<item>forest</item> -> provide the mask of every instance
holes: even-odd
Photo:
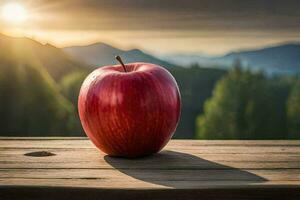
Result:
[[[238,61],[231,69],[227,70],[206,67],[195,64],[188,67],[173,66],[167,68],[177,81],[181,92],[182,102],[181,120],[173,138],[202,139],[300,139],[300,77],[292,75],[269,76],[260,71],[244,70]],[[41,44],[33,40],[22,38],[16,38],[0,35],[0,47],[6,51],[0,51],[0,136],[84,136],[77,113],[77,98],[80,87],[84,79],[94,68],[71,57],[60,49],[48,44]]]

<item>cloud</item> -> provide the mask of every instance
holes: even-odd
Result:
[[[232,30],[272,30],[276,31],[280,30],[293,31],[300,31],[300,2],[296,0],[228,0],[127,0],[41,0],[39,1],[28,1],[31,7],[38,17],[34,19],[32,25],[42,29],[59,29],[78,30],[82,29],[89,30]]]

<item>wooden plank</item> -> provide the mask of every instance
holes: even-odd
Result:
[[[177,190],[184,189],[198,189],[200,190],[208,188],[232,188],[236,189],[247,188],[251,188],[251,187],[259,189],[268,187],[289,188],[298,188],[300,193],[299,181],[276,181],[260,182],[256,183],[252,181],[247,180],[235,181],[226,180],[212,181],[203,181],[195,180],[197,181],[185,180],[180,181],[176,180],[149,181],[135,180],[116,180],[112,182],[112,180],[100,179],[63,179],[59,178],[55,179],[35,179],[13,178],[8,179],[0,179],[0,188],[4,186],[27,186],[50,187],[66,187],[70,188],[81,187],[89,188],[108,189],[120,190],[127,189],[143,190],[160,189],[173,189]]]
[[[154,155],[148,158],[134,160],[135,164],[148,164],[152,160],[156,160],[171,159],[176,156],[176,154],[185,156],[184,158],[175,160],[171,163],[178,162],[180,165],[180,161],[185,161],[185,163],[191,162],[195,163],[193,159],[197,159],[210,160],[220,162],[270,162],[274,163],[279,162],[299,162],[300,158],[300,154],[298,155],[282,154],[243,154],[243,156],[236,156],[236,154],[200,154],[196,153],[189,157],[187,153],[171,151],[163,151],[158,155]],[[0,157],[0,162],[21,162],[25,163],[28,162],[32,163],[39,162],[50,161],[54,163],[59,162],[69,163],[68,162],[74,163],[74,161],[79,162],[93,162],[97,161],[98,165],[100,161],[107,163],[104,159],[109,158],[102,154],[97,151],[93,152],[81,152],[77,150],[72,151],[52,150],[47,150],[47,152],[54,154],[54,156],[46,157],[36,157],[26,156],[26,154],[30,154],[38,151],[32,150],[34,151],[28,151],[24,151],[6,152],[1,152]],[[120,162],[126,163],[126,160],[120,158]]]
[[[82,151],[80,150],[68,151],[53,149],[55,150],[46,150],[56,155],[48,157],[35,157],[25,156],[26,153],[35,152],[33,151],[19,150],[10,150],[2,151],[0,155],[0,168],[69,168],[91,168],[95,169],[120,168],[124,168],[143,169],[147,168],[160,169],[221,169],[231,167],[243,169],[286,168],[300,168],[300,155],[280,154],[244,154],[242,157],[235,154],[191,154],[182,152],[168,151],[163,151],[159,154],[144,158],[133,160],[128,159],[112,158],[106,156],[95,149],[91,151]]]
[[[57,137],[51,138],[40,139],[40,137],[34,138],[11,138],[5,137],[2,140],[0,136],[0,148],[20,148],[18,147],[27,148],[86,148],[94,148],[90,141],[86,137],[80,138],[80,137],[68,139],[69,138],[61,138]],[[237,146],[241,146],[245,147],[250,146],[289,146],[289,147],[293,146],[300,147],[300,140],[224,140],[171,140],[168,145],[168,147],[181,147],[192,148],[196,146],[231,146],[229,147]]]
[[[148,157],[147,160],[154,159],[153,156],[156,159],[164,159],[162,157],[169,157],[176,156],[176,154],[180,154],[187,155],[191,155],[205,159],[209,159],[211,158],[217,161],[288,161],[299,161],[300,157],[300,153],[295,152],[295,154],[276,152],[278,153],[261,153],[263,154],[245,153],[241,154],[235,153],[218,153],[211,152],[205,153],[196,151],[186,150],[177,151],[169,150],[168,151],[166,147],[166,150],[161,151],[159,154]],[[22,161],[24,160],[32,162],[38,162],[44,159],[43,158],[39,158],[27,156],[24,154],[29,154],[33,152],[42,151],[46,151],[55,154],[55,156],[47,157],[47,159],[55,161],[63,158],[65,161],[72,160],[75,158],[80,161],[90,161],[98,158],[102,158],[105,154],[95,148],[95,149],[47,149],[10,149],[4,149],[4,150],[0,148],[0,161],[6,160],[15,161]],[[137,161],[143,161],[143,157],[139,159],[134,159]],[[77,156],[81,154],[83,156]],[[236,156],[241,155],[243,156]]]
[[[53,195],[52,199],[67,195],[73,199],[77,199],[73,195],[90,191],[94,194],[90,199],[97,199],[100,195],[104,198],[112,198],[119,199],[114,194],[122,194],[122,199],[133,197],[141,199],[159,199],[163,197],[171,199],[182,197],[182,199],[194,199],[195,197],[203,199],[226,199],[226,194],[229,199],[246,199],[252,196],[254,199],[286,199],[300,199],[300,141],[206,141],[184,140],[172,140],[161,153],[140,159],[130,159],[112,158],[99,151],[85,138],[73,138],[69,140],[65,138],[1,138],[0,143],[0,199],[13,199],[14,195],[21,196],[25,199],[39,199],[48,193]],[[40,151],[50,152],[53,156],[39,157],[25,156]],[[152,198],[146,196],[150,194]]]
[[[163,149],[167,150],[178,151],[182,151],[188,153],[202,153],[206,154],[210,153],[215,154],[239,154],[239,155],[243,154],[247,154],[254,153],[252,154],[263,153],[278,153],[283,154],[287,153],[292,154],[300,154],[300,146],[290,146],[286,145],[278,146],[223,146],[200,146],[202,145],[197,146],[183,145],[172,143]],[[8,144],[0,146],[0,151],[5,151],[11,149],[63,149],[67,151],[69,148],[72,152],[75,149],[85,150],[83,149],[96,149],[89,141],[84,140],[86,143],[80,143],[76,146],[75,142],[68,141],[64,142],[60,141],[61,144],[55,143],[49,143],[47,144],[43,143],[39,144],[38,141],[32,142],[33,141],[28,142],[24,141],[10,146]]]
[[[193,170],[178,170],[144,169],[140,170],[134,169],[121,169],[117,170],[111,169],[70,169],[66,170],[56,169],[0,169],[0,179],[22,178],[27,179],[85,179],[83,180],[95,179],[111,181],[125,181],[129,180],[133,181],[136,179],[148,182],[158,182],[167,180],[170,181],[247,181],[255,183],[261,183],[269,181],[295,181],[300,182],[300,169],[286,169],[264,170],[249,170],[229,169],[219,170],[207,169],[201,170],[197,169]]]

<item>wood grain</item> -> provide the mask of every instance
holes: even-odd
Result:
[[[87,138],[0,138],[0,199],[54,199],[62,196],[74,199],[82,199],[79,194],[84,195],[85,199],[111,198],[119,199],[117,194],[121,194],[123,199],[137,198],[142,199],[192,199],[196,198],[209,199],[300,199],[300,141],[218,141],[172,140],[163,151],[158,154],[134,160],[130,159],[114,158],[107,156],[95,148]],[[27,155],[35,155],[40,152],[44,155],[51,155],[38,157]]]

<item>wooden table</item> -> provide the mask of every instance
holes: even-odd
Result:
[[[57,199],[118,199],[122,200],[131,199],[147,200],[152,199],[202,199],[207,200],[224,199],[300,199],[300,141],[226,141],[172,140],[161,153],[148,157],[137,159],[129,159],[113,158],[105,155],[99,151],[85,138],[2,138],[0,140],[0,199]]]

